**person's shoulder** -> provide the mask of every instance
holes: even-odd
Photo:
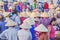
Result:
[[[2,32],[3,33],[7,33],[8,31],[8,29],[7,29]]]
[[[22,32],[24,30],[20,30],[17,32]]]

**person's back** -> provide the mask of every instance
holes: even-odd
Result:
[[[1,35],[0,36],[1,39],[13,40],[17,40],[17,30],[14,28],[11,27],[7,29],[8,30],[3,31]],[[4,39],[4,37],[5,37],[5,38]]]
[[[18,36],[19,40],[32,40],[31,34],[30,31],[26,30],[22,30],[24,29],[18,31]]]

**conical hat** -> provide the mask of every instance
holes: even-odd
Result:
[[[6,22],[8,22],[10,19],[8,16],[5,21]]]
[[[40,13],[39,13],[38,9],[36,9],[31,12],[34,13],[35,13],[36,17],[40,17]]]
[[[38,9],[34,9],[33,12],[38,12]]]
[[[13,9],[11,5],[9,8],[9,9]]]
[[[57,6],[56,11],[60,11],[60,8],[58,7]]]
[[[20,25],[20,28],[28,29],[32,28],[31,25],[30,25],[27,23],[22,23],[24,24]]]
[[[41,13],[40,17],[49,17],[49,15],[45,12],[43,13]]]
[[[35,16],[40,17],[40,13],[39,12],[35,14],[37,15]]]
[[[31,17],[29,16],[33,13],[29,12],[26,12],[27,16]]]
[[[26,13],[27,12],[21,12],[19,16],[22,17],[28,17]]]
[[[28,11],[28,7],[26,10],[27,17],[28,16],[32,15],[30,14],[32,13]]]
[[[5,17],[9,15],[10,12],[3,12],[3,16]]]
[[[54,4],[50,4],[49,7],[50,8],[54,8]]]
[[[11,27],[12,26],[16,26],[17,25],[14,21],[10,20],[9,20],[5,26]]]
[[[0,2],[0,6],[4,5],[4,4],[1,0]]]
[[[30,25],[34,25],[35,21],[34,23],[34,18],[28,18],[23,21],[25,24],[25,22],[29,24]]]
[[[16,2],[12,3],[15,5],[18,3]]]
[[[32,17],[33,17],[33,18],[37,16],[36,13],[32,12],[33,13],[29,16]]]
[[[47,28],[42,24],[41,24],[34,29],[35,30],[41,32],[48,32]]]

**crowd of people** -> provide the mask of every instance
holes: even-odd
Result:
[[[55,38],[59,38],[60,36],[60,0],[57,1],[57,5],[54,5],[53,0],[50,0],[50,2],[48,5],[47,0],[44,0],[44,3],[40,2],[32,1],[34,2],[30,3],[25,0],[20,2],[20,0],[14,2],[6,1],[0,1],[0,40],[55,40]],[[56,39],[59,40],[60,40],[60,39]]]

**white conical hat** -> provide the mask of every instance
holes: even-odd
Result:
[[[16,2],[12,3],[15,5],[18,3]]]
[[[26,12],[27,16],[30,16],[31,15],[31,11],[30,13],[27,7]]]
[[[47,28],[42,24],[41,24],[34,29],[35,30],[41,32],[48,32]]]
[[[4,5],[4,2],[0,1],[0,6]]]
[[[35,16],[40,17],[40,13],[39,12],[35,14],[37,15]]]
[[[22,23],[24,24],[20,25],[20,28],[28,29],[32,28],[31,25],[30,25],[27,23]]]
[[[23,21],[24,22],[25,22],[29,24],[30,25],[34,25],[35,21],[34,23],[34,18],[28,18]]]
[[[11,7],[10,5],[9,9],[13,9],[12,5]]]
[[[44,12],[45,13],[41,13],[40,17],[49,17],[48,13]]]
[[[21,12],[19,16],[22,17],[28,17],[26,13],[27,12]]]
[[[50,2],[49,7],[50,8],[54,8],[54,4],[51,4]]]
[[[5,17],[9,15],[10,12],[3,12],[3,16]]]
[[[38,12],[38,9],[35,9],[31,12]]]
[[[57,6],[56,11],[60,11],[60,8],[58,7]]]
[[[11,27],[12,26],[16,26],[17,25],[14,21],[10,20],[9,20],[5,26]]]
[[[33,18],[37,16],[36,13],[32,12],[33,13],[29,16]]]
[[[40,17],[40,13],[39,13],[38,9],[36,9],[31,12],[36,14],[35,15],[36,17]]]
[[[5,21],[6,22],[8,22],[10,19],[8,16]]]
[[[26,12],[27,16],[31,17],[29,16],[33,13],[29,12]]]

